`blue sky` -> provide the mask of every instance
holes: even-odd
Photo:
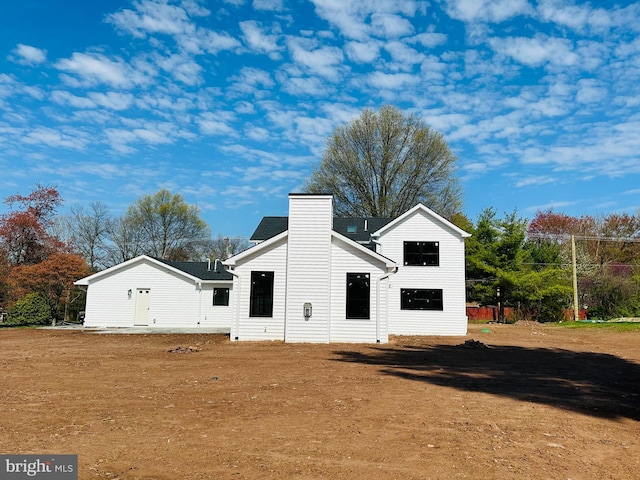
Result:
[[[454,153],[465,196],[464,211],[473,221],[484,207],[494,207],[500,215],[515,209],[527,219],[547,208],[572,215],[638,212],[640,201],[640,1],[521,0],[183,0],[24,0],[0,3],[0,198],[30,192],[37,183],[58,188],[67,206],[100,200],[117,216],[139,197],[166,188],[199,207],[214,235],[249,236],[263,215],[287,215],[287,193],[297,191],[319,161],[327,139],[336,127],[358,116],[364,108],[391,104],[422,117],[428,125],[442,133]]]

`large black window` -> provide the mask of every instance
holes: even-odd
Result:
[[[346,318],[351,319],[370,319],[370,275],[367,273],[347,273],[346,309]]]
[[[229,306],[229,288],[213,288],[213,306]]]
[[[401,309],[408,310],[443,310],[443,293],[442,289],[401,289]]]
[[[274,272],[264,271],[251,271],[251,278],[250,305],[250,317],[272,317],[273,313],[273,300],[274,278]]]
[[[413,266],[439,266],[439,242],[427,241],[423,242],[405,241],[404,244],[404,265]]]

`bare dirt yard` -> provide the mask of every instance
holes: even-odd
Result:
[[[519,325],[471,325],[467,337],[395,337],[387,345],[248,343],[231,343],[224,335],[118,334],[109,335],[66,330],[0,329],[0,454],[78,454],[80,479],[424,479],[640,479],[640,331],[620,332],[598,329],[568,329],[553,325],[523,324]]]

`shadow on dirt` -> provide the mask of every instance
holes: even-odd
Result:
[[[468,348],[469,346],[434,345],[430,346],[391,348],[382,347],[372,348],[370,353],[350,351],[336,351],[339,361],[379,365],[381,373],[407,379],[468,391],[482,392],[566,409],[593,416],[608,418],[627,418],[640,421],[640,365],[612,355],[587,352],[576,352],[560,349],[526,348],[515,346],[493,346],[489,348]]]

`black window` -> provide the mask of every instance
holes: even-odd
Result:
[[[404,241],[404,265],[415,266],[439,266],[439,242],[420,242]]]
[[[251,271],[251,278],[250,305],[250,317],[272,317],[273,313],[273,300],[274,278],[274,272],[262,271]]]
[[[401,309],[408,310],[443,310],[443,293],[442,289],[401,289]]]
[[[213,288],[213,306],[229,306],[229,288]]]
[[[367,273],[347,273],[346,311],[346,318],[351,319],[370,319],[370,275]]]

